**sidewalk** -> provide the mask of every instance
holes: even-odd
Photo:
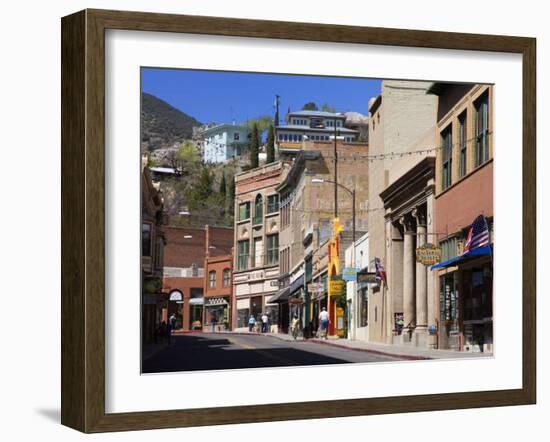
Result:
[[[485,357],[493,357],[492,353],[476,353],[462,352],[447,350],[441,350],[422,348],[411,346],[375,343],[371,343],[363,341],[355,341],[344,339],[326,339],[313,338],[306,340],[301,337],[294,340],[291,335],[270,333],[265,335],[282,340],[296,342],[301,341],[310,342],[358,351],[364,351],[398,358],[406,360],[419,360],[442,359],[463,359]]]

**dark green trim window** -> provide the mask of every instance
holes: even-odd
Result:
[[[460,159],[459,176],[462,177],[466,175],[467,171],[467,126],[466,119],[467,115],[465,111],[458,117],[459,129],[459,139]]]
[[[263,199],[262,195],[258,194],[256,197],[255,201],[254,212],[253,224],[261,224],[263,220]]]
[[[452,183],[452,126],[450,126],[441,133],[442,157],[442,188],[443,190],[449,187]]]
[[[273,265],[278,263],[279,255],[279,241],[278,234],[276,234],[267,236],[267,265]]]
[[[249,254],[249,240],[244,240],[242,241],[238,241],[238,262],[237,264],[238,270],[245,270],[248,268]]]
[[[475,163],[476,167],[488,161],[489,157],[489,113],[488,92],[485,92],[475,103],[476,118],[475,121]]]
[[[246,220],[250,218],[250,202],[244,202],[246,203],[241,203],[239,206],[239,221]]]
[[[278,194],[273,194],[275,195],[269,195],[267,198],[267,212],[268,214],[278,212],[279,208],[279,198]]]

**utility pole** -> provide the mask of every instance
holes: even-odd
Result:
[[[277,126],[279,125],[279,111],[280,97],[279,95],[275,95],[275,105],[276,109],[274,121],[276,127]]]
[[[337,163],[338,159],[337,152],[337,128],[336,123],[337,121],[335,117],[334,122],[334,217],[337,218],[338,216],[338,194],[337,189],[338,185],[337,172]]]

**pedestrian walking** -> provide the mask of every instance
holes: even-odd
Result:
[[[212,332],[214,333],[216,328],[217,320],[216,316],[214,315],[213,314],[211,318]]]
[[[322,310],[319,315],[320,327],[320,337],[324,337],[327,340],[329,320],[329,315],[327,311],[326,312],[326,307],[323,307]]]
[[[175,330],[176,328],[176,324],[177,320],[176,315],[174,312],[170,317],[169,320],[170,325],[172,330]]]
[[[261,315],[262,325],[262,333],[267,333],[268,331],[269,317],[268,319],[267,313],[264,312],[262,316]]]
[[[249,332],[252,332],[256,323],[256,321],[253,315],[250,315],[249,320],[248,319]]]
[[[299,322],[298,314],[295,313],[293,318],[291,322],[291,333],[294,339],[296,339],[298,334],[300,321]]]

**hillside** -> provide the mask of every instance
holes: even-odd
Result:
[[[201,126],[201,123],[194,118],[177,109],[166,102],[154,96],[147,93],[142,93],[141,126],[141,143],[142,151],[151,151],[165,147],[170,147],[181,141],[192,137],[193,127]]]

